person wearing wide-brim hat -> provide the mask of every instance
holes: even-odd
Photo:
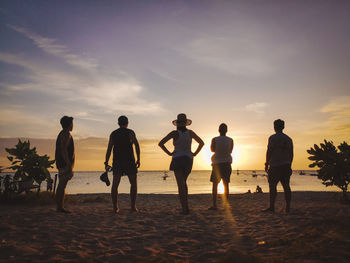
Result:
[[[171,132],[160,141],[158,145],[162,148],[162,150],[170,156],[172,156],[172,160],[170,166],[170,170],[174,171],[178,187],[179,194],[182,207],[182,214],[189,214],[188,199],[188,190],[186,181],[192,169],[193,161],[193,157],[197,155],[200,151],[204,145],[203,140],[194,132],[186,127],[192,124],[191,120],[187,118],[186,114],[181,113],[177,115],[177,119],[172,122],[177,128]],[[173,139],[174,150],[175,151],[171,152],[165,147],[165,143],[172,139]],[[191,148],[192,138],[199,144],[195,152],[191,152]]]

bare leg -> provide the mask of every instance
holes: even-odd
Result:
[[[131,210],[136,212],[139,210],[136,207],[137,189],[137,175],[135,174],[133,175],[131,175],[127,178],[129,178],[130,186],[131,184],[130,189],[131,206]]]
[[[215,210],[217,209],[217,190],[218,184],[217,182],[213,182],[212,189],[213,204],[212,208],[209,208]]]
[[[183,214],[187,214],[189,213],[188,202],[188,190],[185,177],[183,173],[177,170],[175,171],[174,171],[178,187],[179,196],[181,205],[182,205]]]
[[[121,175],[115,174],[113,174],[113,180],[111,192],[112,202],[113,206],[113,210],[116,214],[117,213],[119,212],[118,201],[118,187],[121,179]]]
[[[224,181],[223,179],[224,190],[224,194],[226,198],[227,199],[229,195],[229,183]]]
[[[285,210],[288,214],[290,210],[291,198],[291,190],[289,182],[289,178],[288,180],[282,180],[281,182],[284,190],[285,196],[286,206],[286,210]]]
[[[57,211],[61,212],[65,211],[64,209],[64,205],[65,189],[67,185],[68,180],[67,180],[62,177],[60,179],[59,177],[59,182],[56,193],[56,197]]]
[[[271,182],[273,183],[269,183],[270,197],[270,205],[269,210],[273,212],[274,212],[275,200],[276,200],[277,192],[277,183]]]

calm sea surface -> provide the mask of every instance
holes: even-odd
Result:
[[[156,171],[144,171],[138,173],[138,193],[142,193],[147,194],[151,193],[158,194],[177,194],[177,189],[176,181],[173,172],[167,172],[168,176],[165,181],[163,178],[166,172]],[[74,176],[68,184],[66,192],[70,194],[87,193],[110,193],[111,186],[107,187],[99,178],[102,172],[75,172]],[[255,191],[257,185],[260,185],[264,192],[268,192],[268,183],[264,171],[256,171],[257,176],[253,177],[253,171],[249,170],[245,170],[238,173],[233,171],[230,184],[230,193],[246,193],[248,190]],[[309,176],[315,171],[305,171],[306,175],[299,175],[299,171],[294,171],[291,180],[291,185],[292,191],[339,191],[337,187],[325,187],[319,179],[315,176]],[[211,193],[212,184],[210,178],[211,171],[193,171],[188,178],[189,194]],[[123,176],[119,186],[119,193],[129,193],[130,185],[127,176]],[[283,191],[282,185],[278,184],[278,191]],[[112,180],[112,173],[109,173],[109,179]],[[42,190],[47,187],[43,183]],[[52,177],[54,179],[54,172]]]

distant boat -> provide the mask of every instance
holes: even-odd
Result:
[[[252,177],[257,177],[258,176],[256,172],[256,171],[253,170],[252,173]]]
[[[304,174],[306,173],[301,170],[299,173],[299,175],[306,175]]]
[[[170,176],[168,176],[168,172],[166,171],[164,171],[164,175],[162,176],[163,180],[168,180],[166,179]]]

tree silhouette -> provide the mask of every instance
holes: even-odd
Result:
[[[324,143],[321,143],[319,147],[315,143],[314,148],[310,148],[307,152],[311,155],[308,159],[314,162],[308,166],[311,168],[318,167],[318,178],[322,180],[324,185],[329,186],[334,185],[338,187],[343,191],[343,195],[344,199],[347,199],[347,195],[346,195],[350,181],[350,146],[345,142],[341,143],[338,147],[335,147],[332,141],[324,140]]]

